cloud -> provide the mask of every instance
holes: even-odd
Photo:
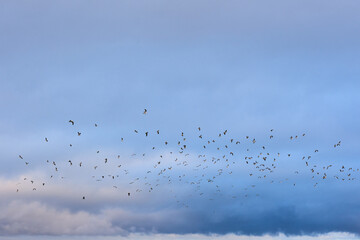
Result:
[[[315,234],[341,231],[359,234],[360,224],[355,220],[359,213],[355,210],[356,202],[352,201],[347,201],[347,208],[338,207],[330,209],[328,205],[310,207],[301,203],[300,199],[293,205],[288,203],[293,201],[287,198],[287,203],[283,203],[278,199],[259,200],[253,197],[248,202],[241,200],[237,206],[233,199],[229,200],[226,196],[215,198],[213,202],[191,197],[186,200],[179,195],[179,199],[192,207],[188,208],[174,204],[175,200],[165,191],[160,191],[155,194],[140,195],[130,199],[124,194],[119,194],[114,190],[109,191],[98,187],[88,187],[89,197],[84,201],[79,193],[79,187],[75,185],[69,185],[65,188],[60,185],[54,185],[46,191],[35,191],[27,190],[16,193],[14,188],[18,180],[0,180],[0,186],[0,236],[39,235],[99,236],[104,235],[111,236],[135,234],[174,234],[178,236],[189,234],[213,234],[226,235],[230,233],[235,233],[239,235],[252,235],[261,236],[265,234],[276,235],[280,233],[291,235]]]
[[[65,236],[71,236],[71,239],[84,239],[80,236],[86,236],[86,239],[96,240],[99,239],[142,239],[146,240],[157,239],[188,239],[199,240],[206,239],[227,240],[240,239],[263,240],[273,239],[280,240],[286,240],[311,239],[317,240],[346,239],[359,239],[356,235],[344,232],[332,232],[324,234],[289,236],[282,234],[263,234],[258,236],[238,234],[217,234],[159,233],[151,227],[155,225],[180,227],[182,220],[176,219],[180,216],[175,212],[168,212],[164,216],[162,213],[150,214],[145,214],[129,212],[119,209],[110,209],[103,211],[99,214],[92,214],[82,211],[74,213],[67,210],[61,210],[50,207],[38,202],[11,201],[0,213],[0,234],[5,239],[17,239],[17,236],[27,236],[20,239],[32,239],[32,235],[41,240],[43,235],[59,236],[53,238],[61,240],[70,239]]]
[[[99,216],[92,215],[83,211],[72,213],[67,210],[58,210],[37,202],[32,202],[28,203],[19,201],[13,201],[5,206],[1,206],[2,210],[0,214],[0,234],[3,235],[89,235],[122,233],[121,229],[112,226],[111,222]]]

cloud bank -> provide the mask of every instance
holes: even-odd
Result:
[[[239,210],[235,211],[229,211],[228,206],[232,210],[234,202],[224,198],[215,199],[216,202],[212,204],[195,198],[188,202],[189,205],[194,204],[192,208],[180,207],[170,203],[174,200],[164,192],[158,194],[162,195],[161,199],[150,195],[138,201],[143,201],[140,207],[132,206],[127,199],[105,191],[99,191],[94,188],[92,194],[97,197],[89,201],[79,200],[74,200],[74,196],[78,195],[78,188],[68,186],[67,191],[63,191],[61,200],[57,192],[62,190],[61,186],[53,186],[51,191],[38,191],[34,192],[26,191],[15,193],[14,187],[18,181],[2,180],[0,184],[0,194],[5,197],[0,200],[0,235],[5,236],[34,235],[109,236],[127,236],[131,234],[216,234],[225,235],[231,233],[262,236],[267,234],[276,235],[280,233],[288,235],[318,234],[332,232],[345,232],[360,234],[359,210],[357,210],[355,201],[345,208],[339,206],[330,210],[328,206],[323,208],[318,206],[306,206],[300,203],[292,205],[279,203],[266,203],[266,198],[261,201],[253,198],[250,205],[245,203],[244,207],[238,206]]]

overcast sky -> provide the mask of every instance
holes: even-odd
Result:
[[[203,0],[181,1],[144,0],[136,1],[36,1],[0,1],[0,235],[2,239],[120,239],[240,239],[270,239],[300,239],[304,234],[309,239],[359,239],[360,229],[359,157],[360,83],[360,1],[280,1],[207,1]],[[218,167],[196,170],[199,154],[223,156],[226,150],[204,149],[199,142],[199,125],[204,138],[213,138],[228,129],[228,138],[240,139],[241,144],[230,162],[242,161],[249,147],[254,155],[264,145],[271,154],[282,153],[276,172],[266,179],[249,176],[251,169],[239,164],[228,169],[224,163],[224,174],[211,184],[206,177],[218,174]],[[181,131],[188,137],[189,166],[177,166],[169,152],[177,152]],[[173,167],[168,179],[156,175],[153,165],[159,161],[159,154],[164,167]],[[316,179],[300,157],[312,155],[311,164],[321,168],[321,173]],[[256,144],[246,143],[245,135],[257,139]],[[145,181],[153,181],[154,191],[149,192]],[[322,179],[325,166],[330,166],[326,180]],[[55,173],[52,161],[56,162],[60,171]],[[350,177],[340,172],[343,165]],[[292,142],[288,137],[296,135],[300,137]],[[114,181],[108,175],[119,175]],[[198,184],[203,173],[208,175]],[[144,179],[148,170],[154,171]],[[70,119],[75,121],[74,127],[69,123]],[[341,146],[333,148],[341,140]],[[103,158],[109,158],[106,166]],[[146,107],[148,114],[142,114]],[[165,148],[164,141],[170,144]]]

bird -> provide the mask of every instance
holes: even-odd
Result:
[[[74,121],[73,120],[69,120],[69,124],[70,122],[73,126],[74,125]]]
[[[148,173],[144,176],[139,175],[134,181],[128,181],[132,184],[136,185],[141,184],[144,178],[144,184],[148,186],[146,189],[141,189],[139,185],[136,193],[141,191],[146,192],[144,191],[154,192],[155,188],[162,185],[160,183],[170,184],[174,184],[174,179],[171,172],[177,171],[176,166],[185,167],[194,167],[194,171],[201,174],[196,174],[192,180],[189,179],[188,180],[184,173],[182,176],[180,175],[178,180],[183,183],[190,184],[196,186],[195,191],[199,191],[200,196],[207,193],[201,193],[201,188],[204,182],[207,181],[210,183],[215,183],[220,175],[225,174],[229,176],[236,172],[232,169],[238,164],[247,164],[247,167],[253,167],[254,169],[247,172],[248,176],[261,179],[269,179],[272,183],[277,181],[272,180],[270,173],[274,172],[277,167],[280,167],[276,164],[280,161],[281,163],[280,153],[278,153],[278,158],[276,159],[272,157],[273,153],[275,156],[277,152],[264,152],[259,152],[266,149],[271,149],[270,146],[265,146],[261,145],[255,149],[248,148],[245,152],[250,155],[245,156],[245,162],[241,161],[236,161],[236,156],[240,156],[239,152],[232,147],[234,147],[233,143],[240,144],[240,142],[235,138],[228,138],[228,130],[218,132],[215,135],[219,134],[219,139],[215,144],[215,140],[211,138],[207,138],[205,132],[204,134],[204,129],[195,126],[189,136],[195,136],[197,146],[202,146],[204,152],[208,150],[206,149],[210,149],[209,153],[202,152],[197,158],[193,159],[193,153],[188,152],[187,153],[188,149],[193,149],[194,138],[190,137],[186,140],[182,131],[180,139],[174,139],[175,143],[178,142],[178,152],[172,149],[168,149],[157,154],[156,155],[161,157],[156,160],[154,160],[155,164],[153,164],[155,171],[146,171],[150,169],[145,169],[144,173]],[[105,172],[105,170],[111,168],[112,164],[111,157],[105,158],[101,156],[100,161],[105,161],[106,167],[102,164],[96,163],[89,167],[92,168],[93,166],[97,173],[103,174],[99,176],[91,176],[95,179],[92,179],[99,182],[104,182],[108,179],[119,179],[122,177],[121,173],[130,174],[127,176],[131,176],[131,170],[123,169],[128,167],[126,161],[127,157],[125,152],[120,161],[120,155],[114,155],[118,162],[113,166],[125,170],[118,173],[120,175],[113,175],[116,173],[106,174],[110,172]],[[320,166],[317,169],[315,164],[313,167],[313,162],[309,160],[311,156],[308,156],[307,159],[306,166],[310,166],[312,174],[308,177],[316,179],[316,177],[326,179],[326,174],[322,175],[322,173],[316,170],[323,168],[325,172],[331,165]],[[168,141],[162,140],[159,145],[145,146],[144,151],[140,152],[136,152],[131,155],[131,153],[127,155],[138,157],[144,159],[151,154],[146,151],[147,147],[154,149],[162,149],[161,144],[172,146],[172,144],[168,145]],[[344,175],[342,179],[340,175],[337,179],[341,180],[351,180],[350,176],[353,177],[356,168],[353,170],[347,166],[345,169],[345,165],[340,171]],[[137,135],[142,139],[145,139],[142,137],[152,137],[156,130],[157,135],[159,135],[160,131],[155,129],[147,131],[145,130],[139,129],[133,131],[136,133],[141,133]],[[295,159],[291,161],[296,161],[297,154],[283,153],[282,152],[282,156],[288,156],[288,159]],[[246,137],[250,143],[261,143],[261,138],[254,139],[256,138],[250,139],[251,135]],[[81,171],[86,170],[87,166],[82,164],[84,162],[73,162],[69,161],[70,166],[74,164],[74,165],[79,164],[80,167],[84,166],[86,168]],[[271,134],[266,134],[266,138],[275,139],[273,129],[270,129]],[[210,155],[212,151],[211,149],[216,149],[218,150],[219,156],[215,157]],[[205,172],[205,169],[211,169],[211,164],[216,164],[212,170],[216,169],[215,174],[211,174],[213,171]],[[221,191],[221,187],[217,186],[217,190],[216,194],[222,195],[225,192]],[[300,139],[301,135],[294,135],[290,137],[290,140]],[[160,177],[156,178],[152,178],[152,174],[160,176],[165,178],[165,182],[162,182]],[[299,174],[303,172],[299,169],[294,169],[294,174]],[[128,198],[132,194],[127,189],[124,194],[128,193]],[[32,182],[34,187],[39,187],[41,183],[37,184]],[[334,147],[340,146],[340,140],[338,143],[333,145]],[[169,164],[173,163],[175,158],[176,165],[172,166]],[[73,120],[68,121],[74,126]],[[56,164],[53,162],[55,166],[55,170],[58,171]],[[146,114],[148,110],[144,109],[144,114]],[[113,186],[113,190],[117,189],[121,189]],[[55,177],[57,176],[52,174],[50,178]],[[94,150],[93,155],[98,156],[101,154],[96,155]],[[20,154],[18,158],[23,159],[23,158]],[[305,154],[302,158],[304,160],[306,159]],[[97,127],[98,127],[97,123],[92,123]],[[48,142],[48,138],[45,137],[45,141]],[[77,132],[79,137],[81,132]],[[121,138],[121,142],[123,142],[124,138]],[[47,164],[52,161],[47,160]],[[131,197],[133,198],[136,197],[136,194]],[[28,165],[29,161],[24,163]],[[88,135],[86,132],[85,139]],[[255,171],[262,172],[259,174]],[[282,179],[279,183],[284,182]],[[99,154],[99,150],[95,152]],[[47,184],[47,188],[51,185]],[[83,196],[83,200],[85,200],[85,196]],[[294,187],[296,182],[293,182]],[[252,196],[249,193],[248,197]],[[172,141],[173,140],[165,138],[166,139]],[[332,145],[330,145],[331,150],[332,149]],[[231,196],[235,197],[235,195],[229,195]],[[289,140],[288,136],[285,137]],[[79,138],[80,141],[83,138]],[[276,140],[270,140],[271,142]],[[258,152],[252,152],[257,150]],[[62,164],[59,161],[58,164]],[[59,168],[59,174],[61,171]],[[285,179],[286,182],[289,179]],[[45,183],[41,184],[45,186]],[[183,205],[186,206],[185,202]],[[304,133],[302,136],[306,135]],[[79,198],[82,196],[80,194]],[[79,169],[75,168],[74,170]],[[220,144],[216,143],[220,142]],[[297,142],[293,142],[294,144]],[[226,143],[230,145],[224,144]],[[300,156],[299,160],[301,160]],[[98,164],[98,166],[94,165]],[[181,154],[183,155],[176,155]]]
[[[147,114],[147,109],[144,109],[144,110],[143,114]]]
[[[81,132],[77,132],[77,135],[80,136],[81,134]]]

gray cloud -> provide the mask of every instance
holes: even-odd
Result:
[[[266,234],[275,235],[282,233],[289,235],[317,234],[332,232],[347,232],[359,234],[360,227],[358,222],[354,221],[360,213],[356,210],[357,200],[353,199],[346,203],[346,207],[342,207],[340,200],[318,203],[323,205],[308,206],[306,197],[292,199],[281,194],[288,199],[283,204],[279,198],[266,198],[260,201],[253,197],[246,201],[240,201],[238,206],[230,199],[225,196],[215,198],[213,202],[195,198],[186,199],[191,208],[178,207],[170,202],[174,201],[165,192],[159,193],[163,197],[159,198],[153,195],[148,195],[144,198],[138,196],[142,204],[130,204],[126,196],[122,200],[115,192],[97,191],[95,186],[86,201],[74,199],[78,191],[76,186],[61,190],[61,186],[54,186],[49,192],[42,191],[31,194],[31,191],[15,193],[13,188],[16,181],[2,181],[1,196],[8,196],[0,201],[0,235],[6,236],[29,235],[127,235],[131,233],[158,234],[221,234],[236,233],[240,235],[255,235],[260,236]],[[260,194],[266,194],[263,190],[259,189]],[[336,207],[330,207],[334,204],[340,204]],[[281,192],[271,194],[275,196]],[[317,201],[312,199],[313,204]],[[165,207],[161,207],[162,203]]]
[[[120,229],[112,226],[111,222],[101,216],[92,215],[86,212],[82,212],[72,213],[67,210],[57,210],[47,206],[38,202],[29,202],[13,201],[8,204],[1,207],[2,209],[0,216],[0,234],[3,235],[79,235],[114,234],[114,233],[118,234],[122,232]]]

